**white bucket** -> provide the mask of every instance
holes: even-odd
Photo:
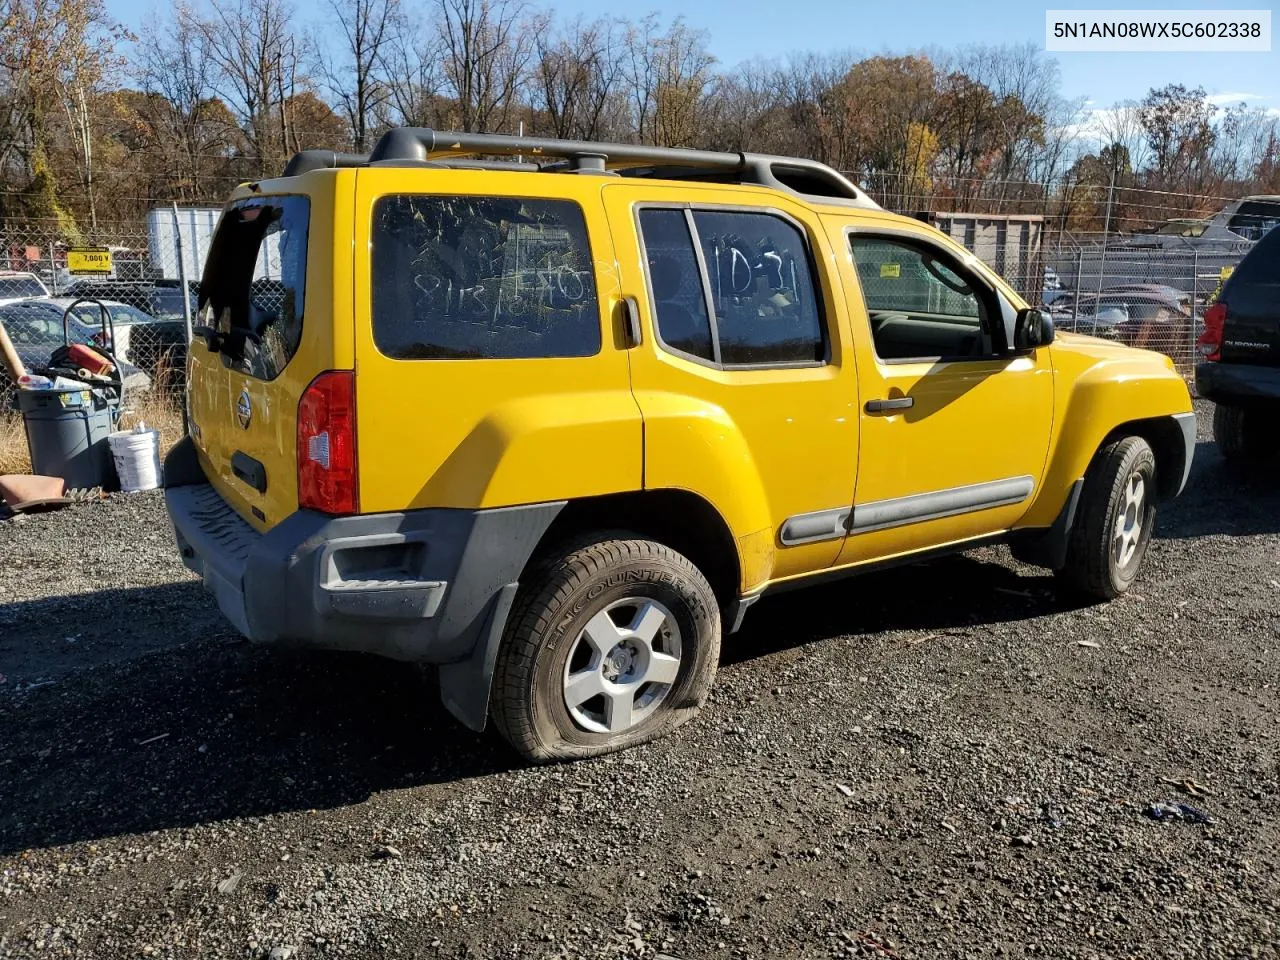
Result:
[[[159,455],[159,432],[154,429],[146,429],[145,425],[140,424],[134,430],[109,433],[108,440],[121,488],[124,492],[131,492],[154,489],[160,486],[161,476],[161,467]]]

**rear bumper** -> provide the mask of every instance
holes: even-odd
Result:
[[[1216,401],[1280,400],[1280,368],[1256,365],[1214,362],[1204,362],[1196,366],[1196,384],[1198,395]]]
[[[557,503],[486,510],[434,509],[337,518],[301,509],[262,535],[241,518],[207,481],[166,488],[166,502],[184,564],[201,578],[226,618],[251,641],[367,652],[407,661],[454,663],[470,659],[482,637],[501,631],[506,607],[525,562],[563,504]],[[202,481],[190,471],[191,445],[187,439],[169,457],[188,457],[185,470],[175,464],[174,477]]]

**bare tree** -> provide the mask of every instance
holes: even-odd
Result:
[[[712,82],[707,104],[709,148],[740,151],[747,150],[778,153],[796,149],[795,131],[790,123],[784,100],[784,82],[776,64],[758,60],[743,64],[730,73],[718,75]]]
[[[716,60],[706,51],[706,33],[692,29],[678,16],[663,33],[656,14],[650,14],[638,23],[628,26],[624,41],[626,74],[635,131],[639,141],[664,146],[688,145],[698,134],[697,116],[711,79],[711,69]]]
[[[202,13],[183,9],[178,12],[203,39],[209,56],[217,68],[216,88],[239,120],[254,170],[260,176],[277,167],[291,148],[290,122],[285,107],[290,97],[296,92],[301,51],[290,26],[292,12],[286,0],[219,0]]]
[[[443,59],[444,75],[456,102],[459,129],[468,132],[488,132],[507,128],[511,111],[516,108],[534,48],[533,36],[548,26],[547,17],[528,19],[524,0],[435,0]]]
[[[557,137],[577,139],[605,139],[616,135],[618,102],[622,89],[621,41],[616,22],[602,19],[587,23],[579,19],[567,25],[562,32],[539,31],[535,37],[536,59],[533,70],[532,99],[534,108],[545,113],[551,133]]]
[[[143,149],[161,159],[173,198],[193,203],[202,196],[202,182],[210,171],[212,159],[227,152],[239,134],[225,105],[217,99],[214,84],[216,69],[203,32],[195,26],[195,18],[181,7],[176,15],[164,24],[154,22],[144,31],[135,67],[136,78],[144,94],[136,108],[150,133]]]
[[[340,28],[344,41],[340,57],[331,56],[325,43],[316,43],[318,72],[331,102],[339,107],[350,128],[352,145],[358,152],[367,149],[371,128],[378,126],[377,118],[392,93],[382,71],[387,54],[397,38],[397,31],[403,22],[400,12],[400,0],[328,0],[333,22]]]
[[[402,6],[397,12],[394,25],[378,54],[378,71],[383,79],[386,95],[375,107],[379,125],[432,126],[441,123],[441,96],[446,82],[442,57],[443,43],[436,28],[419,18],[407,16]]]

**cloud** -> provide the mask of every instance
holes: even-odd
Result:
[[[1240,102],[1267,99],[1262,95],[1253,93],[1241,92],[1227,92],[1223,93],[1211,94],[1205,98],[1209,103],[1218,106],[1225,106],[1234,105]]]
[[[1068,125],[1064,128],[1068,139],[1092,142],[1099,142],[1105,139],[1105,131],[1109,128],[1114,128],[1114,124],[1109,122],[1124,108],[1096,108],[1089,111],[1087,115],[1081,122]]]

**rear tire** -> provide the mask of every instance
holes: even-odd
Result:
[[[718,665],[721,631],[718,601],[704,576],[688,559],[661,543],[620,537],[569,548],[542,561],[523,579],[496,662],[491,710],[496,728],[523,757],[536,762],[582,758],[613,752],[662,737],[696,715],[708,696]]]
[[[1225,459],[1231,462],[1245,464],[1258,464],[1276,456],[1280,432],[1273,419],[1277,412],[1261,407],[1219,403],[1215,407],[1213,425],[1214,438]]]
[[[1086,475],[1076,520],[1071,533],[1066,564],[1060,573],[1075,590],[1092,599],[1111,600],[1127,591],[1136,578],[1149,543],[1156,515],[1156,462],[1151,446],[1141,437],[1127,437],[1108,444],[1098,452]]]

